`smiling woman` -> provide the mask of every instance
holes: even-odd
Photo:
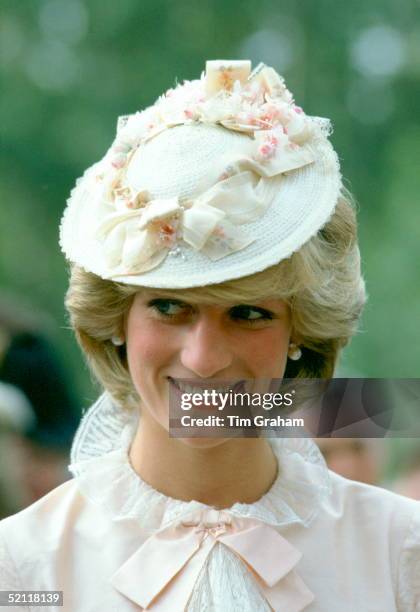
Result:
[[[288,378],[332,378],[341,351],[355,332],[365,300],[354,209],[342,184],[337,157],[329,141],[329,121],[307,115],[295,103],[282,78],[271,68],[261,65],[251,73],[249,62],[209,62],[202,78],[171,89],[149,109],[120,119],[115,142],[102,160],[87,171],[73,191],[61,224],[60,241],[72,268],[66,304],[79,343],[104,393],[83,419],[71,450],[73,479],[30,508],[0,523],[0,589],[64,590],[64,609],[76,612],[97,610],[216,611],[329,611],[414,611],[420,600],[419,504],[370,486],[353,483],[329,472],[315,444],[310,439],[220,438],[178,438],[169,436],[169,391],[201,391],[215,380],[219,389],[233,380]]]

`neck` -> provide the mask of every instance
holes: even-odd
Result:
[[[266,440],[257,438],[247,439],[231,439],[209,448],[198,447],[176,438],[170,438],[166,430],[144,413],[130,451],[130,458],[132,466],[142,479],[155,489],[170,497],[186,501],[194,500],[218,508],[227,508],[236,503],[254,503],[269,490],[277,475],[277,461],[271,447]]]

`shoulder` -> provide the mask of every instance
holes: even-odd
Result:
[[[57,551],[62,544],[64,534],[72,529],[79,519],[86,502],[81,495],[74,480],[70,480],[61,485],[30,506],[18,513],[0,521],[0,588],[17,588],[19,568],[36,559],[41,560],[43,555]]]
[[[420,502],[402,496],[382,488],[346,479],[330,471],[331,494],[325,502],[324,509],[329,517],[342,523],[354,528],[355,537],[359,534],[362,539],[371,539],[378,537],[386,539],[398,549],[407,534],[414,517],[420,515]]]
[[[83,499],[80,494],[75,480],[71,479],[54,489],[37,501],[21,511],[0,521],[0,535],[4,535],[16,529],[23,530],[38,528],[44,529],[47,525],[51,527],[59,525],[61,520],[71,512],[76,515],[78,510],[83,504]]]
[[[400,605],[399,609],[409,612],[419,610],[420,594],[420,502],[402,496],[379,487],[368,485],[345,479],[331,472],[331,495],[324,508],[329,516],[345,527],[345,536],[340,540],[345,548],[359,549],[364,558],[371,561],[371,565],[377,564],[380,556],[381,563],[387,562],[395,586],[396,598]]]
[[[366,484],[344,478],[335,473],[330,470],[331,494],[327,502],[329,511],[339,514],[346,512],[347,515],[373,514],[377,515],[379,510],[385,517],[389,519],[396,513],[400,516],[402,520],[409,518],[414,512],[420,508],[420,502],[395,493],[381,487]]]
[[[399,576],[398,593],[400,609],[409,611],[420,610],[420,502],[417,502],[407,527],[405,537],[402,543],[399,564]]]

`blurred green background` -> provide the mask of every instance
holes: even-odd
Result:
[[[0,282],[2,292],[17,296],[20,303],[48,318],[84,407],[96,396],[66,321],[62,302],[67,283],[66,265],[57,245],[58,224],[70,189],[86,167],[99,159],[114,139],[116,118],[153,103],[156,97],[179,80],[199,77],[207,59],[248,58],[274,66],[284,75],[297,101],[308,113],[331,118],[334,125],[333,143],[339,153],[346,183],[358,201],[362,258],[369,296],[361,331],[344,354],[340,374],[376,377],[418,377],[420,373],[420,248],[419,164],[420,156],[420,1],[411,0],[378,0],[343,2],[328,0],[271,1],[207,0],[193,3],[180,0],[3,0],[0,27],[0,65],[2,84],[0,108],[2,138],[0,232]]]

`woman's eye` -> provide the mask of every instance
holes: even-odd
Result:
[[[173,317],[189,313],[190,307],[186,304],[175,300],[161,299],[154,299],[149,302],[148,306],[158,312],[158,313],[167,317]]]
[[[240,305],[233,307],[230,311],[230,315],[233,319],[245,321],[250,322],[264,321],[273,319],[273,314],[269,311],[259,307],[248,305]]]

